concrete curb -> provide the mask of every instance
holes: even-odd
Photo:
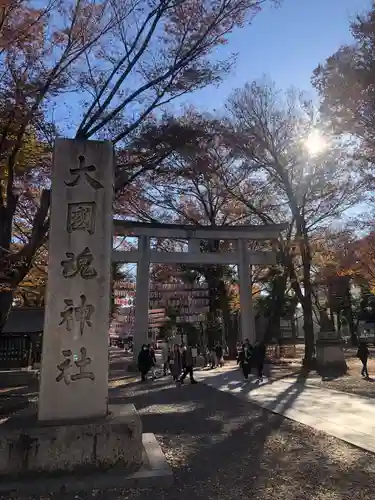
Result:
[[[16,482],[0,482],[0,493],[14,493],[32,495],[39,495],[51,493],[70,493],[95,489],[102,490],[116,488],[160,488],[172,486],[174,479],[173,472],[167,461],[161,448],[156,439],[155,435],[151,433],[144,433],[142,436],[142,441],[144,448],[144,464],[140,470],[128,475],[124,475],[119,471],[110,470],[103,472],[99,471],[95,471],[90,475],[75,477],[71,475],[64,475],[57,477],[46,477],[40,476],[36,477],[32,480],[25,481],[21,479]]]

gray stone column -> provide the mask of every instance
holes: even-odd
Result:
[[[250,294],[250,328],[251,336],[249,339],[251,343],[253,343],[257,340],[256,333],[255,314],[254,307],[254,303],[252,293],[253,273],[252,275],[253,267],[250,263],[249,268],[249,272]]]
[[[149,293],[149,284],[150,262],[150,238],[147,236],[142,236],[138,238],[138,249],[139,257],[137,265],[136,286],[135,322],[134,329],[134,360],[136,360],[142,344],[148,344],[148,329]]]
[[[49,238],[48,280],[41,369],[38,418],[43,421],[98,417],[106,415],[108,398],[108,330],[109,326],[112,235],[113,167],[114,161],[112,144],[108,142],[59,139],[55,142],[52,176],[51,220]]]
[[[194,254],[199,254],[200,252],[200,241],[199,239],[191,238],[188,242],[188,252]]]
[[[245,240],[238,240],[238,250],[239,258],[238,265],[240,300],[241,335],[242,341],[248,338],[252,345],[256,340],[255,325],[254,313],[252,299],[252,291],[251,268],[249,264],[247,241]]]

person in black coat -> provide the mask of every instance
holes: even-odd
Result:
[[[151,371],[152,369],[152,377],[153,381],[156,377],[155,370],[156,364],[157,366],[156,353],[154,348],[152,345],[148,344],[148,348],[151,356],[152,362]]]
[[[367,368],[367,363],[369,355],[369,351],[367,346],[365,342],[361,342],[358,347],[357,356],[361,361],[362,362],[362,366],[361,375],[365,377],[365,378],[369,378],[369,376]]]
[[[150,351],[147,345],[144,344],[141,349],[138,356],[138,368],[141,374],[141,379],[143,382],[147,380],[147,375],[153,365],[153,359]]]
[[[198,382],[194,379],[193,368],[193,361],[192,350],[191,346],[184,346],[182,356],[182,363],[183,373],[180,378],[179,381],[182,385],[184,383],[184,379],[185,379],[187,375],[189,375],[191,384],[195,384]]]
[[[182,368],[182,356],[180,350],[179,344],[175,344],[173,348],[173,351],[170,352],[170,371],[174,381],[177,382],[181,374]]]
[[[263,376],[264,364],[266,356],[266,346],[264,342],[263,341],[261,342],[256,344],[254,348],[253,355],[254,365],[256,366],[257,370],[257,377],[259,381],[263,381]]]
[[[250,372],[251,370],[251,357],[252,353],[251,350],[247,344],[243,344],[238,356],[237,361],[237,362],[241,368],[245,379],[247,380]]]
[[[216,364],[216,366],[222,366],[223,350],[223,349],[220,343],[218,342],[215,348]]]

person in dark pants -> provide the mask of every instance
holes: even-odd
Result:
[[[151,356],[152,362],[151,370],[152,372],[152,379],[154,380],[156,378],[155,369],[157,362],[156,358],[156,354],[154,346],[150,344],[148,344],[148,348]]]
[[[361,361],[362,362],[362,366],[361,375],[366,378],[369,378],[369,376],[367,368],[367,363],[369,355],[369,351],[367,346],[365,342],[361,342],[358,347],[357,356]]]
[[[181,356],[180,348],[178,344],[175,344],[172,353],[171,351],[170,364],[170,371],[174,382],[177,382],[181,374],[182,366],[182,354]]]
[[[141,349],[138,356],[138,368],[141,374],[141,379],[144,383],[147,379],[147,375],[153,365],[153,359],[149,349],[147,345],[144,344]]]
[[[247,344],[243,344],[238,356],[237,361],[242,370],[245,380],[247,380],[251,369],[251,351],[248,346]]]
[[[223,349],[220,343],[218,342],[215,348],[216,366],[222,366],[223,350]]]
[[[264,365],[266,354],[266,347],[264,342],[263,341],[255,345],[253,355],[254,363],[257,369],[257,377],[259,381],[263,381],[263,375]]]
[[[203,346],[202,349],[202,355],[204,363],[204,367],[206,367],[208,365],[208,361],[209,351],[207,346]]]
[[[162,346],[162,350],[163,370],[163,375],[165,376],[167,375],[167,371],[170,365],[170,350],[169,346],[167,342],[163,342]]]
[[[183,384],[185,379],[188,374],[190,378],[190,380],[191,384],[195,384],[198,382],[194,379],[193,368],[193,361],[192,350],[190,346],[184,346],[182,356],[182,361],[183,373],[179,380],[180,383]]]

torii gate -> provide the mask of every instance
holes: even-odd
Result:
[[[111,262],[134,262],[138,264],[137,271],[135,326],[135,348],[147,340],[149,299],[149,263],[236,264],[239,268],[242,336],[255,341],[255,330],[252,300],[250,266],[260,264],[272,265],[277,261],[274,252],[258,252],[248,251],[247,240],[275,240],[286,225],[200,227],[179,225],[149,224],[113,220],[113,189],[114,157],[113,145],[109,142],[58,139],[55,144],[51,191],[51,223],[49,241],[48,287],[47,287],[38,418],[42,421],[59,421],[72,419],[107,416],[108,392],[108,329],[109,323]],[[151,237],[183,239],[189,241],[188,252],[158,252],[150,249]],[[236,251],[219,253],[201,253],[199,241],[210,240],[233,240],[237,242]],[[117,235],[138,237],[138,250],[129,252],[113,250],[113,225]]]
[[[112,262],[119,263],[137,263],[135,324],[134,331],[134,352],[137,353],[143,343],[148,343],[149,277],[149,268],[151,263],[178,264],[230,264],[238,266],[240,293],[241,327],[242,339],[247,338],[253,343],[256,338],[252,294],[251,265],[276,265],[276,253],[272,251],[250,251],[247,244],[249,240],[255,241],[274,240],[278,238],[281,231],[286,230],[287,224],[254,225],[240,226],[196,226],[172,224],[144,223],[114,220],[115,236],[129,236],[138,238],[138,250],[112,250]],[[169,252],[152,250],[150,246],[150,238],[179,239],[188,240],[188,251]],[[236,251],[219,252],[200,252],[200,240],[236,240]]]

